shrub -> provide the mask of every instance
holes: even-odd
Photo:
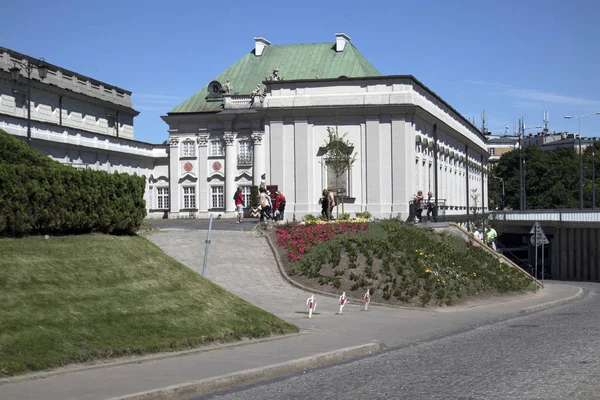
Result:
[[[372,215],[369,211],[365,211],[363,212],[356,212],[356,218],[361,219],[367,219],[367,220],[371,219]]]
[[[8,235],[15,236],[38,233],[83,233],[92,232],[115,233],[133,233],[141,225],[146,212],[144,198],[145,183],[142,178],[125,174],[111,174],[101,171],[78,170],[51,160],[5,132],[0,131],[0,217],[0,235]],[[5,151],[4,147],[10,149],[12,153]]]

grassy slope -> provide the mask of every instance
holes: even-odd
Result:
[[[84,235],[64,237],[11,239],[0,239],[0,371],[0,377],[104,357],[189,348],[205,343],[294,332],[297,328],[225,291],[169,257],[143,237],[131,236]]]
[[[286,270],[296,280],[304,285],[335,294],[345,291],[350,297],[362,298],[367,288],[371,289],[372,301],[402,305],[451,305],[473,296],[529,290],[533,287],[530,280],[515,270],[500,263],[480,248],[467,247],[463,239],[453,236],[439,234],[431,230],[394,222],[385,221],[371,224],[368,232],[343,235],[315,246],[301,260],[290,263],[288,253],[283,247],[277,247]],[[277,241],[276,236],[272,234],[272,240]]]

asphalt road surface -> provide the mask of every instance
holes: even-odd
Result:
[[[446,399],[474,400],[479,399],[538,399],[542,400],[600,399],[600,284],[582,283],[589,291],[589,296],[579,301],[563,306],[480,327],[433,341],[405,346],[372,356],[341,364],[307,371],[284,378],[218,393],[203,398],[218,399]]]

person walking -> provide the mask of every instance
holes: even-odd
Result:
[[[414,197],[415,206],[416,212],[416,217],[418,221],[418,222],[422,222],[422,213],[425,207],[423,191],[419,189],[417,193]]]
[[[244,208],[245,204],[243,198],[242,189],[239,185],[234,196],[236,210],[237,212],[237,218],[236,223],[242,223]]]
[[[327,189],[323,189],[322,195],[319,200],[318,202],[321,206],[322,209],[321,214],[323,218],[327,220],[328,219],[329,205],[328,198],[329,200],[329,194]]]
[[[259,202],[261,209],[259,222],[263,222],[267,219],[271,219],[270,212],[270,203],[271,205],[270,199],[268,194],[266,194],[270,192],[266,191],[262,186],[259,190]]]
[[[495,244],[498,235],[496,230],[490,225],[488,225],[487,228],[485,235],[486,243],[491,247],[492,247],[494,251],[497,251],[496,242]]]
[[[430,215],[432,218],[433,222],[437,222],[437,211],[435,201],[435,197],[434,199],[433,194],[430,190],[428,193],[427,203],[426,201],[427,207],[427,222],[430,222]]]

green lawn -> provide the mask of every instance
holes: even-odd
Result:
[[[296,332],[297,328],[227,292],[166,255],[142,236],[83,235],[45,238],[0,239],[0,377],[56,367],[70,363],[124,355],[192,348],[205,343]]]

